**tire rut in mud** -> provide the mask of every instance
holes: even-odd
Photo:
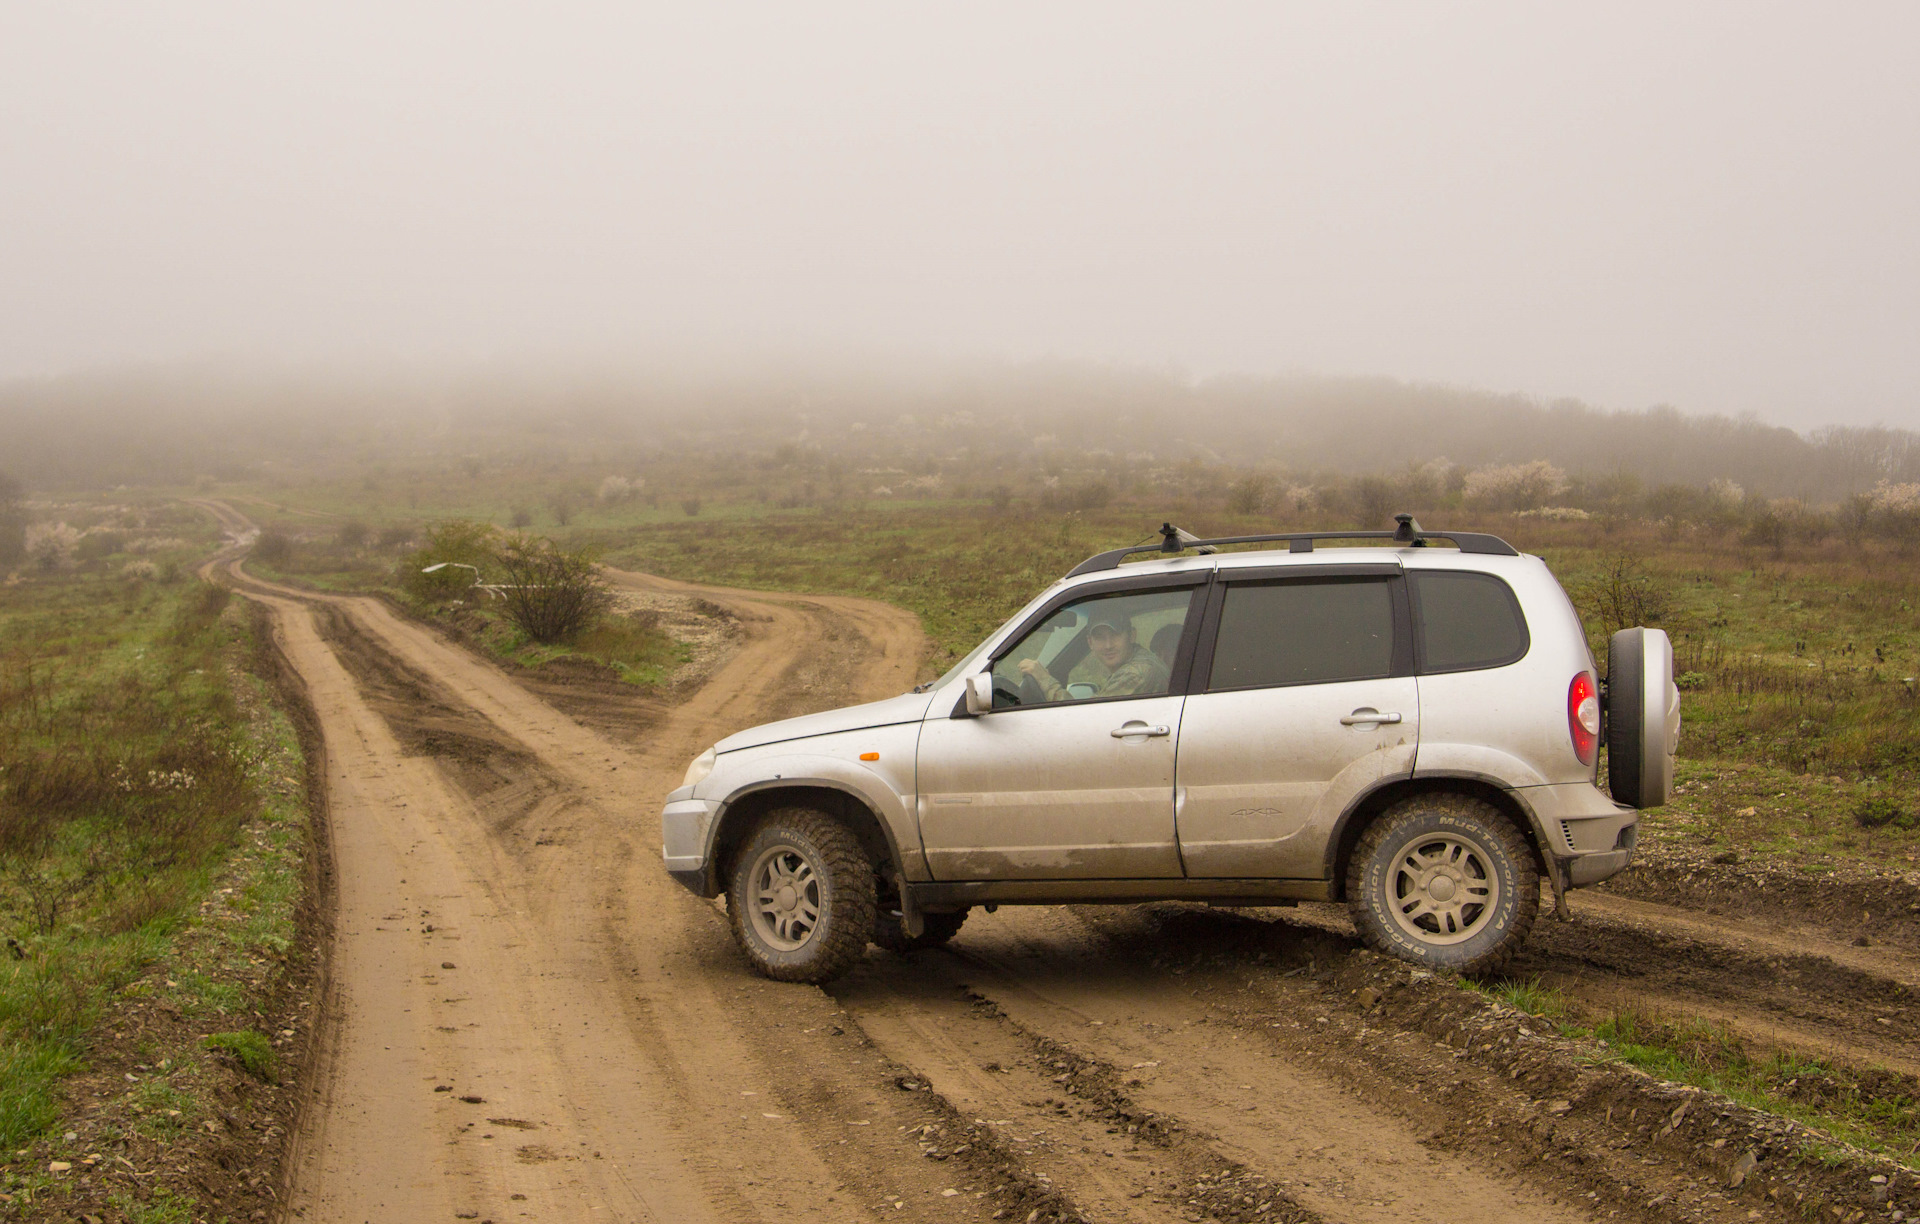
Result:
[[[1648,1219],[1795,1218],[1838,1207],[1831,1220],[1920,1205],[1920,1184],[1912,1170],[1862,1153],[1830,1161],[1818,1158],[1825,1138],[1793,1122],[1607,1061],[1606,1053],[1559,1039],[1545,1022],[1355,945],[1352,937],[1257,917],[1166,906],[1128,914],[1086,914],[1084,920],[1113,946],[1116,959],[1137,964],[1154,959],[1194,995],[1208,1000],[1209,1018],[1269,1044],[1286,1064],[1316,1066],[1363,1097],[1429,1128],[1428,1144],[1554,1190],[1561,1200]],[[1894,1077],[1883,1085],[1895,1100],[1911,1083]]]
[[[567,788],[536,756],[422,672],[405,663],[366,634],[347,611],[327,601],[309,605],[322,637],[355,681],[365,701],[384,720],[407,755],[431,758],[472,802],[493,833],[503,836],[518,830],[530,817],[560,804]]]
[[[1765,1044],[1767,1033],[1791,1034],[1803,1053],[1847,1051],[1847,1061],[1883,1061],[1911,1072],[1920,1067],[1920,997],[1903,982],[1842,965],[1819,955],[1764,955],[1633,924],[1586,916],[1569,923],[1544,922],[1508,969],[1510,977],[1533,978],[1601,1007],[1636,1006],[1670,1014],[1677,1010],[1726,1019],[1738,1029],[1744,1020]]]

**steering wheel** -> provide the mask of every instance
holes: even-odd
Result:
[[[1045,692],[1036,678],[1029,674],[1022,673],[1019,685],[1020,704],[1043,704],[1047,700]]]

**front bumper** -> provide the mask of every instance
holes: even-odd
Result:
[[[697,892],[705,890],[707,852],[713,820],[720,807],[717,801],[680,797],[670,797],[661,814],[663,860],[668,872]]]
[[[1623,871],[1630,865],[1633,854],[1632,847],[1620,850],[1586,855],[1562,860],[1568,888],[1577,888],[1601,882]]]

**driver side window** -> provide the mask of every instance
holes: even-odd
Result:
[[[1169,591],[1129,592],[1092,597],[1063,606],[1018,641],[993,664],[994,709],[1079,701],[1163,695],[1169,690],[1172,664],[1199,588],[1191,586]]]

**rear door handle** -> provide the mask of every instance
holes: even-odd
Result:
[[[1168,725],[1149,725],[1140,721],[1131,721],[1119,728],[1110,731],[1112,738],[1121,739],[1138,737],[1143,738],[1168,737],[1172,732]]]
[[[1397,724],[1403,722],[1403,716],[1396,712],[1383,713],[1369,708],[1363,708],[1341,718],[1340,723],[1347,726],[1378,724]]]

